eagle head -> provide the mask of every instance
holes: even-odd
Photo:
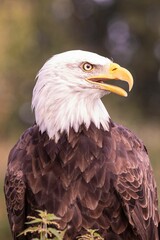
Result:
[[[78,50],[72,50],[74,51],[69,51],[55,55],[46,62],[37,75],[37,81],[33,90],[32,107],[34,109],[36,122],[39,128],[42,133],[46,131],[49,137],[57,142],[59,139],[61,133],[65,131],[68,135],[71,127],[77,132],[81,124],[85,124],[87,129],[93,121],[97,128],[103,127],[107,131],[109,128],[109,122],[110,118],[106,109],[100,99],[105,95],[112,92],[122,96],[127,96],[127,92],[120,87],[110,84],[108,80],[119,80],[126,81],[129,86],[129,92],[132,88],[133,84],[133,78],[129,71],[115,63],[114,63],[109,59],[94,53]]]

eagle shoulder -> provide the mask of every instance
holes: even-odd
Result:
[[[23,135],[21,136],[19,140],[10,152],[8,159],[8,164],[6,173],[5,178],[4,191],[5,195],[8,214],[8,216],[12,231],[14,239],[16,239],[16,237],[24,228],[25,219],[26,215],[26,208],[25,204],[26,200],[26,182],[25,175],[23,170],[23,166],[29,157],[34,145],[33,141],[30,141],[33,139],[33,135],[37,130],[35,126],[33,126],[25,131]]]
[[[141,140],[136,137],[130,130],[119,125],[115,125],[112,129],[111,135],[115,142],[114,147],[115,147],[114,151],[116,152],[115,165],[115,173],[117,176],[114,186],[118,194],[123,206],[126,215],[131,225],[143,239],[158,239],[157,232],[157,228],[159,220],[158,210],[157,189],[152,169],[146,148]]]

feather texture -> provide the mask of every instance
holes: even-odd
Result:
[[[5,180],[5,191],[8,214],[13,235],[15,240],[17,235],[24,230],[27,215],[34,215],[37,209],[46,210],[51,213],[55,214],[61,218],[60,225],[62,229],[69,226],[64,239],[76,239],[77,236],[84,233],[84,228],[98,228],[100,233],[107,239],[144,240],[158,240],[158,220],[159,222],[156,186],[149,160],[146,150],[141,141],[137,139],[133,133],[121,126],[114,124],[110,120],[109,131],[105,131],[102,127],[98,130],[92,122],[88,129],[82,124],[77,132],[71,128],[68,135],[63,132],[58,142],[49,139],[46,133],[41,134],[37,125],[35,125],[26,131],[12,150],[9,157],[8,167]],[[21,239],[31,239],[29,235]]]

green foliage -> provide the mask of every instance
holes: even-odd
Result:
[[[30,221],[25,223],[28,225],[31,225],[22,232],[19,236],[23,235],[27,235],[28,233],[35,234],[33,233],[38,233],[39,234],[39,238],[33,238],[33,240],[63,240],[64,235],[66,231],[66,229],[62,231],[57,229],[61,228],[60,227],[58,223],[58,221],[61,219],[59,218],[53,214],[48,213],[45,211],[43,211],[37,210],[38,214],[39,217],[30,216],[26,217],[31,220]],[[81,236],[77,237],[78,240],[103,240],[103,238],[98,234],[96,228],[95,230],[91,229],[86,229],[87,233]],[[35,225],[37,226],[32,226]],[[52,228],[51,226],[52,224]]]
[[[48,213],[45,211],[36,210],[39,214],[38,215],[39,217],[30,216],[26,217],[32,221],[26,222],[26,224],[31,225],[37,225],[35,226],[30,226],[22,232],[19,236],[22,235],[26,235],[29,233],[34,234],[32,233],[37,233],[39,234],[39,238],[34,238],[33,240],[55,240],[62,240],[65,233],[65,230],[62,231],[58,230],[59,226],[59,225],[57,221],[61,219],[57,217],[53,214]],[[50,226],[52,225],[53,227]]]
[[[87,230],[88,234],[87,232],[86,234],[81,236],[76,239],[80,240],[104,240],[104,238],[103,238],[98,234],[96,228],[95,230],[91,229],[89,229]]]

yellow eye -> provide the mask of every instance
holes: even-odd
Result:
[[[84,65],[82,66],[84,71],[91,71],[93,69],[93,65],[89,63],[85,62],[87,63],[82,64]]]

